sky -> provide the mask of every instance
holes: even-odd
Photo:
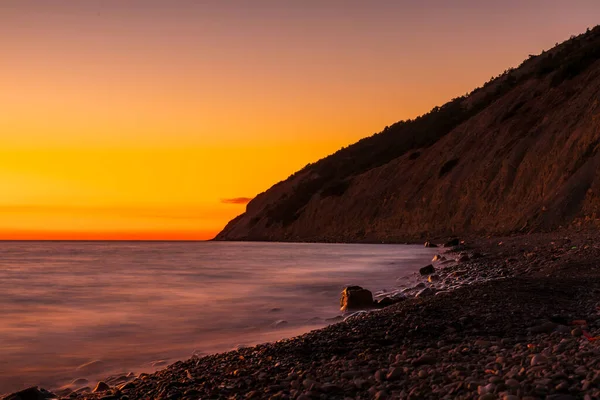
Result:
[[[244,211],[246,201],[306,165],[404,118],[412,118],[471,90],[527,58],[599,23],[600,2],[596,0],[507,0],[503,1],[461,0],[67,0],[0,0],[0,239],[106,239],[191,240],[212,238],[229,220]]]

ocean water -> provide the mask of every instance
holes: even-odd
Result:
[[[339,293],[346,285],[360,285],[374,291],[391,290],[410,283],[419,267],[429,262],[436,250],[420,246],[374,245],[194,242],[0,242],[0,393],[8,393],[34,384],[49,388],[94,386],[99,379],[114,374],[151,372],[177,360],[294,336],[326,325],[339,315]]]

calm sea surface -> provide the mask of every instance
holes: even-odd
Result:
[[[360,285],[374,292],[393,289],[410,281],[415,271],[430,260],[435,251],[421,246],[379,245],[177,242],[0,242],[0,394],[39,384],[46,388],[94,386],[97,380],[110,374],[150,372],[177,360],[293,336],[328,324],[327,319],[339,316],[339,292],[346,285]]]

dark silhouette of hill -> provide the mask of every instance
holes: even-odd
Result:
[[[518,231],[547,230],[567,225],[596,223],[600,206],[600,180],[596,171],[600,163],[600,27],[596,27],[522,63],[518,68],[508,70],[466,96],[456,98],[418,118],[399,122],[304,168],[255,198],[247,206],[247,211],[229,223],[216,240],[359,241],[396,241],[457,234],[479,233],[500,234]]]

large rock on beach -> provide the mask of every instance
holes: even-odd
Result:
[[[426,276],[434,273],[435,271],[435,267],[434,269],[433,265],[427,265],[427,266],[420,268],[420,270],[419,271],[422,276]]]
[[[359,286],[351,286],[344,289],[341,294],[340,306],[342,311],[351,310],[357,310],[370,308],[374,306],[372,292]]]

